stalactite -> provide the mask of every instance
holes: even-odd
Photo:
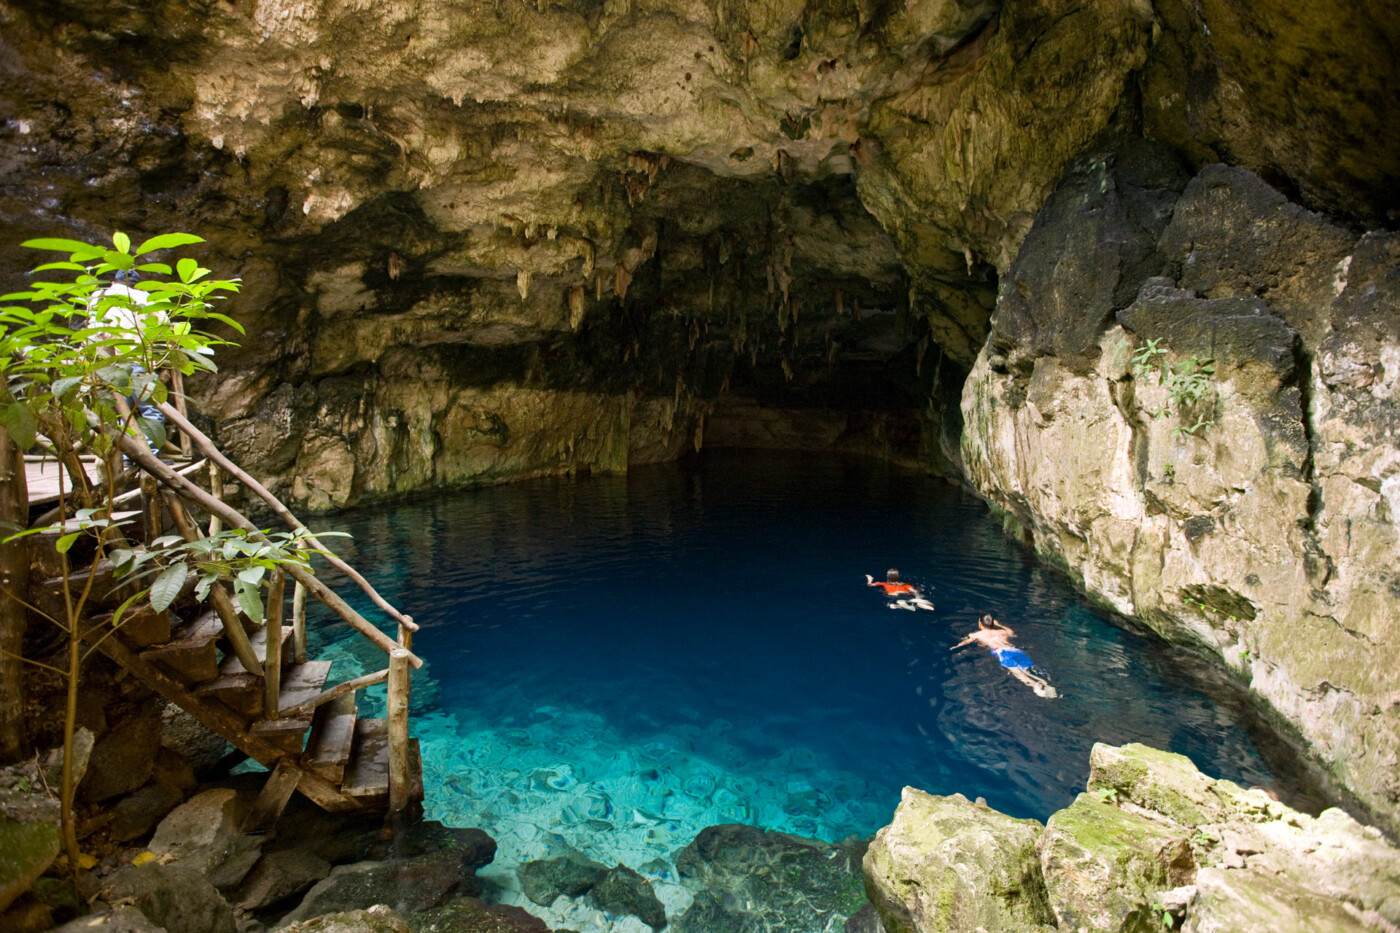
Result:
[[[532,272],[522,269],[517,272],[516,282],[518,291],[522,300],[527,300],[530,289],[532,278]]]
[[[575,285],[570,288],[568,295],[569,321],[571,330],[575,333],[579,331],[585,315],[585,294],[583,285]]]
[[[626,293],[630,284],[633,280],[633,274],[623,262],[619,261],[616,266],[614,278],[614,289],[619,302],[625,301]]]

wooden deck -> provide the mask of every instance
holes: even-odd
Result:
[[[69,479],[56,460],[32,461],[26,458],[26,477],[28,492],[28,501],[31,506],[55,502],[59,499],[60,479],[65,493],[72,491]],[[98,478],[98,464],[93,461],[84,461],[84,467],[91,481],[96,482]]]

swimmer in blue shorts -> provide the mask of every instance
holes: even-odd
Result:
[[[977,642],[988,649],[1008,673],[1031,688],[1039,697],[1056,698],[1059,694],[1046,680],[1030,672],[1035,663],[1025,652],[1014,647],[1010,640],[1015,631],[1002,624],[989,614],[985,613],[979,617],[977,630],[967,635],[950,650],[955,650],[967,644]]]

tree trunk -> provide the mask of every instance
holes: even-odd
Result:
[[[27,756],[29,750],[23,711],[23,664],[20,658],[28,614],[20,599],[27,599],[29,561],[26,541],[21,540],[7,544],[0,543],[0,764],[8,764]],[[4,429],[0,427],[0,540],[14,532],[10,525],[26,527],[28,515],[27,484],[22,453]]]

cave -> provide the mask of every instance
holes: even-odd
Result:
[[[1383,0],[1315,5],[1027,0],[884,3],[849,0],[558,0],[368,5],[341,0],[0,0],[0,289],[23,293],[38,259],[18,244],[42,236],[104,243],[180,230],[200,236],[199,262],[242,287],[225,305],[244,330],[216,349],[217,371],[188,382],[196,424],[297,514],[326,516],[517,481],[615,475],[731,450],[859,456],[978,497],[1011,541],[1098,607],[1235,685],[1325,798],[1393,838],[1400,824],[1400,705],[1396,705],[1400,380],[1400,22]],[[257,496],[234,483],[229,501],[253,508]],[[1151,903],[1181,924],[1193,908]],[[21,669],[7,656],[0,677],[17,685]],[[1035,922],[1072,924],[1059,906]]]

